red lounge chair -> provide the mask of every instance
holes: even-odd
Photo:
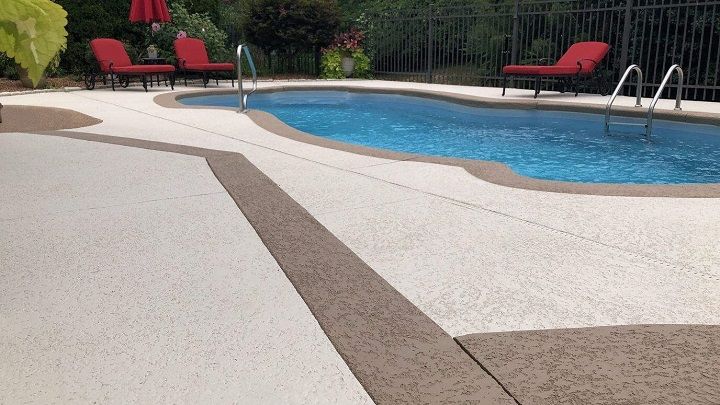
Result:
[[[174,40],[174,47],[179,69],[183,74],[186,87],[187,85],[187,72],[198,73],[202,75],[204,87],[206,87],[209,80],[209,74],[216,72],[234,72],[235,67],[233,63],[210,63],[207,52],[203,40],[192,38],[183,38]],[[234,76],[231,74],[231,84],[234,88]],[[218,84],[218,80],[216,76],[216,84]]]
[[[147,77],[155,75],[165,74],[169,79],[171,87],[174,91],[175,71],[174,65],[133,65],[122,43],[118,40],[106,38],[99,38],[91,41],[90,46],[94,55],[98,62],[100,70],[103,74],[110,74],[113,92],[115,89],[115,78],[117,77],[119,84],[124,88],[128,86],[130,76],[141,76],[143,87],[147,93]],[[95,74],[86,77],[86,85],[89,90],[93,89],[95,85]]]
[[[508,76],[530,76],[536,78],[535,85],[535,97],[536,99],[540,91],[541,77],[558,77],[563,79],[562,87],[564,92],[566,79],[575,78],[575,94],[577,97],[579,90],[579,80],[581,76],[592,76],[598,66],[610,50],[610,46],[602,42],[582,42],[572,45],[558,61],[555,65],[550,66],[530,65],[508,65],[503,68],[503,95],[504,97]]]

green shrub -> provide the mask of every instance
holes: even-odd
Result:
[[[145,45],[139,50],[141,54],[146,54],[147,45],[154,44],[159,48],[159,55],[174,62],[174,54],[173,43],[182,30],[188,37],[202,39],[205,43],[210,59],[218,61],[231,60],[232,51],[227,43],[227,34],[219,29],[206,14],[190,13],[182,1],[174,1],[169,6],[173,21],[161,25],[159,30],[153,34],[148,34]]]
[[[220,4],[220,0],[183,0],[185,6],[187,10],[190,14],[205,14],[214,24],[218,24],[219,20]]]
[[[365,78],[367,79],[372,77],[371,61],[362,48],[352,52],[352,56],[355,61],[355,64],[353,74],[353,78]]]
[[[339,49],[335,48],[324,52],[321,59],[321,78],[328,79],[341,79],[346,77],[342,68],[342,55]]]
[[[330,47],[323,50],[323,55],[321,59],[321,77],[328,79],[337,79],[344,78],[345,74],[342,68],[342,61],[343,57],[352,57],[355,62],[353,70],[352,77],[357,78],[371,78],[371,62],[369,58],[362,47],[365,39],[365,34],[361,31],[352,27],[349,31],[336,35]]]
[[[333,48],[325,51],[322,56],[321,61],[321,78],[328,79],[341,79],[346,77],[342,67],[342,57],[348,55],[337,48]],[[349,55],[354,59],[355,63],[354,69],[352,75],[353,78],[372,78],[371,62],[369,58],[362,49],[357,49]]]
[[[282,53],[293,54],[304,51],[309,51],[329,44],[340,21],[340,12],[336,0],[250,0],[244,7],[244,19],[245,35],[250,42],[257,45],[267,52],[275,51]]]
[[[15,61],[11,58],[10,58],[4,53],[0,52],[0,77],[4,77],[9,79],[16,80],[19,78]]]
[[[89,49],[89,40],[102,37],[114,38],[136,44],[141,44],[144,39],[147,25],[130,23],[128,19],[131,0],[54,0],[68,12],[68,24],[66,28],[68,32],[68,43],[66,51],[61,55],[59,68],[66,72],[80,74],[96,67],[96,62]]]

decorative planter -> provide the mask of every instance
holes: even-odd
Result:
[[[151,46],[147,48],[147,50],[148,58],[153,59],[159,58],[158,57],[158,51],[156,47],[152,46]]]
[[[355,61],[352,57],[348,57],[347,56],[343,57],[341,62],[343,71],[346,77],[350,77],[352,74],[354,70],[355,65]]]

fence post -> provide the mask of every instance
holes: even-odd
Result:
[[[621,49],[620,64],[618,72],[622,72],[628,65],[629,45],[630,35],[632,20],[632,14],[633,0],[627,0],[626,2],[624,23],[622,40]]]
[[[427,16],[428,20],[428,32],[427,55],[426,80],[427,83],[432,83],[433,63],[434,41],[432,6],[430,3],[428,6],[428,12]]]
[[[515,3],[513,17],[513,23],[511,43],[511,64],[517,64],[518,59],[519,47],[519,18],[520,0],[515,0]]]

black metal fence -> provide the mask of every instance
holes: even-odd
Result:
[[[365,16],[376,77],[437,83],[500,86],[502,78],[501,67],[509,63],[535,64],[539,58],[558,59],[572,43],[591,40],[606,42],[613,46],[600,71],[611,82],[616,83],[628,65],[634,63],[640,65],[646,76],[645,97],[654,94],[667,69],[676,62],[686,73],[684,99],[720,101],[720,0],[507,0],[499,4],[446,7],[432,7],[422,10],[403,10]],[[514,82],[515,87],[528,88],[532,83],[521,79]],[[673,97],[675,89],[670,87],[664,96]],[[554,90],[556,83],[548,80],[546,87]]]

